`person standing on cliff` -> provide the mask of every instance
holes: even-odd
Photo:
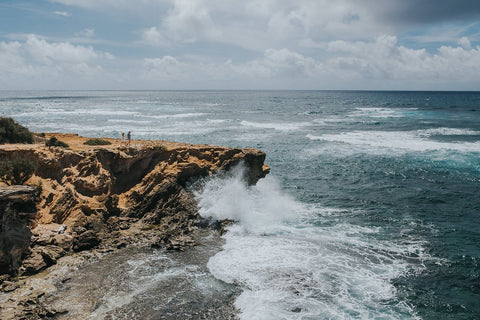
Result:
[[[125,138],[125,134],[123,131],[121,134],[121,146],[125,145],[126,143]]]
[[[129,131],[127,135],[127,138],[128,142],[127,143],[129,147],[131,143],[131,131]]]

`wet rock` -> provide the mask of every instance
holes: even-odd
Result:
[[[2,291],[6,292],[10,292],[15,290],[20,287],[19,286],[18,283],[9,281],[4,281],[2,285]]]
[[[22,266],[24,271],[23,270],[23,274],[28,275],[34,274],[39,272],[44,269],[48,266],[44,259],[42,254],[38,251],[36,251],[31,254],[29,258],[25,259]]]
[[[76,236],[73,240],[73,250],[77,252],[79,251],[91,249],[97,246],[100,242],[100,240],[95,232],[91,230],[88,230]]]
[[[23,270],[22,274],[27,275],[35,274],[56,263],[59,258],[65,255],[65,251],[60,247],[52,245],[46,246],[37,246],[32,249],[30,254],[28,258],[24,260],[22,266]]]
[[[27,320],[53,319],[57,316],[68,313],[68,311],[64,310],[58,310],[54,308],[45,305],[40,301],[42,296],[33,294],[24,298],[18,302],[16,310],[6,319]]]
[[[70,251],[73,245],[73,238],[71,235],[65,234],[58,234],[53,237],[53,244],[61,248],[66,251]]]
[[[50,245],[43,247],[39,248],[40,252],[48,266],[55,264],[57,260],[61,257],[65,255],[65,251],[60,247],[52,245]]]
[[[112,241],[112,245],[116,248],[119,249],[123,248],[127,246],[128,242],[123,239],[114,239],[116,240]]]
[[[194,246],[197,245],[196,241],[195,241],[189,236],[182,235],[174,238],[169,238],[166,243],[166,250],[184,251],[186,247]]]

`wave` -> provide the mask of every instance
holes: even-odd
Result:
[[[370,152],[384,153],[393,151],[408,152],[422,152],[447,150],[465,152],[479,152],[480,148],[480,141],[470,142],[448,142],[438,141],[430,138],[440,135],[476,135],[480,134],[478,131],[449,128],[439,128],[434,129],[407,131],[359,131],[343,132],[338,134],[306,135],[311,140],[319,140],[329,142],[343,143],[352,146],[360,152],[367,150]]]
[[[406,112],[411,112],[419,109],[417,108],[407,108],[395,109],[391,108],[371,107],[359,107],[354,109],[357,110],[348,116],[353,116],[357,117],[358,116],[378,118],[391,118],[404,117]]]
[[[208,268],[215,277],[225,282],[239,285],[244,290],[234,303],[241,313],[240,319],[293,319],[310,318],[314,319],[363,318],[416,318],[416,314],[408,304],[398,298],[391,280],[417,267],[409,262],[416,259],[424,259],[423,243],[415,240],[402,244],[374,239],[381,229],[374,227],[362,227],[342,221],[343,210],[309,206],[297,201],[282,190],[278,182],[272,177],[260,180],[256,186],[247,186],[243,181],[243,170],[238,168],[230,175],[214,178],[206,182],[201,189],[195,192],[202,216],[217,219],[233,219],[238,222],[231,227],[224,237],[226,241],[222,251],[209,260]]]
[[[179,114],[173,114],[155,115],[150,115],[149,118],[161,119],[178,118],[186,118],[199,117],[204,116],[210,114],[208,113],[183,113]]]
[[[296,131],[304,127],[311,125],[311,123],[305,122],[295,122],[297,123],[289,122],[276,122],[278,123],[271,122],[267,122],[263,123],[259,122],[255,122],[247,121],[244,120],[239,123],[243,126],[256,128],[263,129],[273,129],[278,131],[287,132]]]

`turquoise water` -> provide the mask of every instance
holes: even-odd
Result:
[[[389,92],[267,91],[103,92],[5,92],[0,92],[0,114],[12,117],[37,132],[70,132],[88,136],[120,137],[122,131],[132,131],[134,139],[160,139],[241,147],[255,147],[266,151],[271,174],[253,187],[246,187],[238,173],[208,181],[194,190],[200,203],[201,214],[207,217],[237,219],[238,223],[225,235],[226,242],[222,251],[209,260],[208,269],[217,279],[239,286],[241,293],[235,303],[242,319],[478,319],[480,313],[480,93],[462,92]]]

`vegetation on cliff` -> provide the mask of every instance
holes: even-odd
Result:
[[[50,139],[45,142],[45,145],[49,147],[68,147],[70,146],[66,143],[60,140],[59,140],[54,136],[53,135]]]
[[[30,144],[34,142],[33,135],[28,129],[17,123],[11,118],[5,117],[0,117],[0,144],[11,143],[28,143]]]
[[[104,139],[94,138],[95,139],[90,139],[84,142],[84,145],[89,145],[93,146],[100,145],[109,145],[112,143],[109,141]]]
[[[17,158],[19,159],[5,160],[0,160],[0,181],[8,185],[22,185],[32,176],[35,171],[35,164],[30,160],[23,158]]]

